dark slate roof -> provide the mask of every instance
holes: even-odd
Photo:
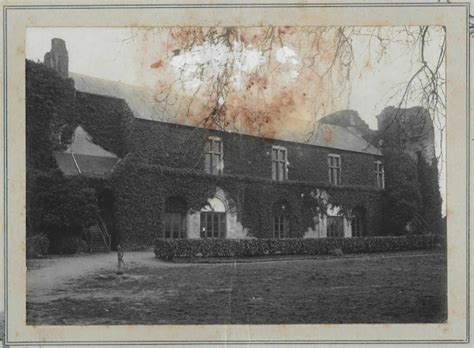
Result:
[[[115,81],[102,79],[71,72],[70,77],[75,81],[75,87],[78,91],[112,97],[120,98],[125,100],[132,111],[135,117],[153,120],[159,115],[163,115],[165,111],[156,99],[156,93],[150,88],[135,86]]]
[[[82,174],[86,176],[102,176],[110,173],[119,160],[118,158],[77,154],[65,152],[55,152],[54,155],[59,168],[60,168],[65,175],[75,175]]]
[[[177,122],[177,118],[180,108],[179,103],[175,103],[173,107],[161,107],[161,103],[157,100],[156,92],[149,88],[129,85],[116,81],[107,80],[70,72],[70,76],[74,79],[76,89],[83,92],[120,98],[126,101],[136,118],[169,123],[182,124],[181,122]],[[376,155],[381,155],[379,149],[369,143],[357,133],[345,127],[319,122],[315,123],[295,118],[293,118],[271,138],[282,140],[350,151],[366,153]],[[228,131],[250,135],[259,136],[236,128]],[[183,124],[184,125],[195,126],[191,124]]]
[[[379,149],[369,143],[357,133],[348,128],[334,125],[319,123],[307,142],[310,144],[320,146],[335,148],[343,150],[359,152],[377,155],[382,155]]]

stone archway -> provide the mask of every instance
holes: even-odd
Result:
[[[207,204],[199,211],[192,212],[188,214],[188,238],[217,238],[238,239],[249,238],[246,230],[238,220],[237,215],[237,210],[224,190],[217,188],[215,194],[207,200]]]

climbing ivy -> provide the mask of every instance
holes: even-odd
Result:
[[[161,235],[161,219],[166,199],[170,197],[181,197],[191,211],[199,211],[215,193],[218,187],[225,192],[231,206],[237,213],[238,219],[249,232],[251,236],[262,238],[272,237],[272,207],[274,203],[283,201],[290,209],[290,237],[302,237],[309,226],[314,228],[314,215],[318,212],[326,211],[327,204],[341,205],[343,213],[347,214],[354,206],[364,206],[368,213],[367,234],[378,234],[380,226],[377,216],[381,215],[382,195],[377,189],[365,186],[350,186],[332,187],[327,184],[301,181],[276,182],[267,179],[238,175],[227,175],[215,176],[206,174],[201,171],[181,168],[177,169],[156,165],[150,165],[132,158],[127,158],[121,163],[112,176],[112,186],[116,198],[115,213],[121,244],[130,249],[138,249],[152,246],[156,236]],[[328,194],[326,202],[316,196],[317,191],[326,190]]]
[[[418,178],[420,185],[420,192],[422,203],[421,213],[429,228],[434,233],[440,233],[442,229],[442,223],[441,210],[442,200],[439,187],[438,166],[436,157],[430,165],[421,154],[418,157],[418,164],[417,168],[418,172]]]

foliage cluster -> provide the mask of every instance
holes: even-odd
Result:
[[[27,186],[28,207],[27,222],[30,231],[30,235],[41,233],[45,233],[50,240],[50,252],[61,252],[62,244],[64,238],[82,235],[82,228],[92,225],[95,217],[98,212],[98,206],[96,192],[87,179],[82,177],[65,177],[58,169],[47,171],[30,171]]]
[[[445,243],[441,236],[432,234],[424,235],[388,236],[373,236],[353,238],[331,238],[309,239],[185,239],[166,240],[158,238],[155,243],[155,257],[171,260],[175,258],[188,258],[193,259],[200,256],[205,257],[241,257],[275,255],[326,255],[339,248],[344,254],[363,253],[388,252],[429,249],[440,247]]]
[[[388,234],[402,234],[407,223],[413,220],[414,217],[421,212],[421,207],[422,199],[419,187],[416,162],[407,154],[399,150],[388,147],[384,149],[385,161],[385,181],[386,183],[384,207],[385,228],[387,229]]]
[[[27,258],[36,258],[41,257],[48,254],[49,240],[46,234],[40,233],[27,238],[26,243],[26,252]]]
[[[74,91],[73,84],[71,80],[61,78],[55,71],[47,68],[41,64],[37,64],[26,60],[26,145],[27,169],[46,170],[56,167],[52,151],[65,149],[67,144],[66,138],[70,139],[73,129],[71,126],[74,122]]]
[[[436,157],[431,164],[427,163],[423,156],[419,155],[418,158],[418,178],[420,185],[420,192],[422,199],[422,203],[421,214],[426,222],[427,222],[430,230],[436,233],[441,233],[443,229],[443,223],[441,215],[442,207],[442,201],[439,184],[438,165]]]
[[[100,208],[99,199],[108,179],[77,177],[65,177],[58,168],[53,156],[54,151],[64,150],[70,142],[74,129],[80,124],[92,137],[94,142],[115,153],[124,154],[126,150],[126,140],[132,116],[125,102],[116,98],[97,97],[77,92],[72,80],[62,78],[54,71],[40,64],[26,60],[26,122],[27,156],[26,191],[27,203],[27,227],[28,235],[45,234],[49,239],[49,252],[64,253],[82,249],[81,242],[76,241],[70,242],[70,238],[81,238],[82,228],[92,224]],[[29,237],[27,242],[34,242]]]

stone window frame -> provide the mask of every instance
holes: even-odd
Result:
[[[288,180],[288,151],[286,147],[276,145],[272,145],[271,159],[272,161],[272,180],[277,181],[284,181]],[[281,158],[280,154],[283,154],[283,158]],[[279,165],[283,165],[283,169],[279,169],[282,167]],[[276,156],[273,155],[276,153]]]
[[[342,184],[342,160],[341,155],[337,154],[331,154],[333,153],[329,154],[328,155],[328,179],[330,184],[336,186],[338,186]]]
[[[205,150],[205,172],[209,174],[215,175],[219,175],[223,174],[223,163],[224,147],[222,138],[215,136],[210,136],[206,139]],[[215,148],[215,144],[217,144],[217,149]]]
[[[378,188],[383,190],[384,188],[385,190],[385,183],[384,166],[383,162],[379,160],[375,160],[377,161],[374,161],[375,166],[375,170],[374,170],[376,177],[376,183]]]

